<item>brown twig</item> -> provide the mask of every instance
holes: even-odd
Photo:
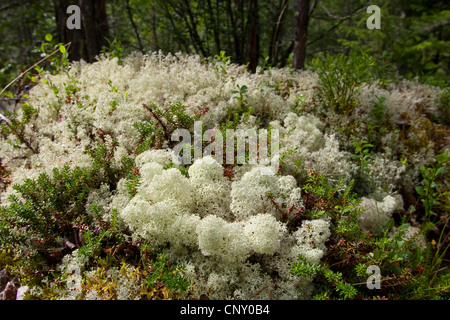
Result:
[[[39,153],[38,152],[38,150],[34,149],[29,141],[26,140],[23,135],[23,131],[22,133],[17,132],[14,128],[11,123],[6,122],[5,124],[7,125],[12,132],[12,133],[18,137],[21,142],[25,144],[25,146],[29,149],[35,154]]]
[[[161,119],[159,115],[150,107],[148,107],[144,102],[143,107],[147,110],[148,110],[151,114],[157,121],[161,126],[163,129],[164,133],[164,137],[167,139],[169,139],[166,125],[164,123]]]
[[[272,289],[270,293],[270,300],[272,300],[272,294],[274,286],[274,284],[272,280],[270,283],[265,286],[260,290],[256,293],[254,297],[256,298],[259,295],[266,289],[270,286],[272,287]]]

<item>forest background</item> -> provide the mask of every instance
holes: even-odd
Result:
[[[248,69],[254,72],[257,66],[264,68],[291,66],[298,69],[309,68],[313,60],[323,58],[327,53],[333,55],[339,53],[349,54],[362,52],[376,59],[379,72],[387,78],[403,77],[408,78],[420,77],[420,81],[443,88],[448,87],[450,63],[450,4],[443,0],[392,0],[374,1],[352,0],[223,0],[171,0],[163,1],[141,0],[79,1],[59,0],[7,0],[0,5],[0,87],[4,87],[25,69],[41,59],[44,54],[45,35],[52,34],[52,42],[71,43],[68,52],[69,61],[83,59],[91,63],[100,52],[111,52],[122,55],[135,51],[147,52],[160,50],[164,53],[183,52],[207,57],[220,56],[240,64],[248,64]],[[82,17],[82,29],[67,29],[66,22],[69,15],[65,10],[72,4],[80,6]],[[380,7],[381,29],[369,29],[366,23],[371,14],[366,11],[371,4]],[[28,80],[24,78],[13,91],[19,92]]]

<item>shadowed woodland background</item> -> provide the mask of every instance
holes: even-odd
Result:
[[[450,10],[448,1],[415,0],[411,1],[397,0],[386,1],[340,0],[336,1],[324,0],[199,0],[195,1],[181,0],[154,1],[150,0],[101,0],[95,1],[71,0],[7,0],[0,5],[0,36],[1,40],[0,61],[0,86],[4,86],[22,71],[40,59],[40,47],[47,33],[52,34],[55,40],[64,43],[71,42],[69,60],[83,59],[92,62],[99,53],[115,50],[125,55],[133,51],[147,52],[160,50],[165,53],[181,51],[206,57],[223,54],[230,57],[234,63],[248,64],[248,69],[254,71],[258,65],[264,67],[274,66],[278,67],[291,66],[298,69],[307,68],[311,59],[322,56],[326,53],[334,54],[361,51],[375,57],[386,72],[411,78],[421,75],[421,80],[436,85],[447,86],[450,61]],[[70,30],[66,27],[67,7],[73,4],[79,5],[82,13],[82,30]],[[381,7],[381,30],[369,30],[365,25],[369,15],[366,10],[371,3]]]

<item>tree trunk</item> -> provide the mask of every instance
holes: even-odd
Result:
[[[214,37],[215,47],[216,54],[220,54],[221,48],[220,42],[219,25],[217,17],[213,9],[213,7],[211,1],[212,0],[208,0],[207,2],[209,14],[209,18],[213,27],[213,33]],[[216,2],[216,6],[218,6],[217,0]],[[219,8],[216,8],[216,13],[218,9]]]
[[[237,18],[233,13],[232,2],[231,0],[230,1],[226,1],[226,6],[227,18],[229,18],[230,26],[229,24],[229,29],[231,29],[231,31],[233,39],[234,51],[234,58],[237,63],[242,63],[241,47],[240,38],[239,40],[237,21],[236,22]]]
[[[294,53],[292,65],[294,69],[304,69],[306,57],[307,33],[309,14],[310,0],[298,0],[297,7],[297,14],[295,22],[295,26],[294,33],[295,31],[294,49],[293,53]]]
[[[84,39],[86,47],[86,57],[88,62],[91,62],[95,60],[95,56],[99,54],[103,46],[107,44],[106,38],[109,38],[109,30],[107,22],[105,0],[90,1],[88,0],[79,0],[82,18],[82,28],[84,32]]]
[[[106,12],[105,0],[92,1],[86,0],[79,0],[76,4],[80,7],[81,13],[81,21],[82,19],[81,29],[69,29],[66,25],[66,21],[69,16],[66,12],[67,8],[74,3],[68,0],[53,0],[57,25],[58,41],[65,43],[72,42],[69,51],[69,60],[74,61],[82,59],[91,62],[95,60],[95,56],[99,54],[103,46],[107,44],[106,38],[109,38],[109,30]]]
[[[249,33],[247,53],[248,54],[249,68],[254,73],[258,64],[260,52],[259,22],[258,0],[250,0],[248,17],[249,25]]]
[[[54,0],[53,3],[54,3],[55,15],[57,27],[57,37],[58,41],[65,44],[70,42],[71,44],[68,51],[69,53],[69,61],[77,61],[81,59],[86,59],[84,52],[84,39],[83,30],[76,29],[72,29],[67,28],[66,23],[68,16],[66,12],[68,6],[72,4],[70,0]]]

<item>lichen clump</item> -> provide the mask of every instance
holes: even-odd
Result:
[[[207,274],[214,274],[219,270],[229,270],[226,274],[221,275],[223,281],[234,284],[216,291],[210,298],[231,298],[237,296],[249,299],[254,298],[245,286],[249,283],[261,288],[270,283],[270,275],[282,269],[278,281],[284,281],[293,283],[289,271],[291,265],[299,254],[310,256],[317,264],[325,249],[324,244],[329,235],[329,223],[324,220],[310,221],[312,228],[305,230],[305,226],[292,233],[288,233],[286,223],[282,223],[275,208],[265,196],[269,192],[277,199],[281,206],[301,205],[300,190],[292,176],[278,176],[274,174],[260,174],[264,167],[256,166],[244,174],[241,179],[232,182],[223,176],[224,168],[210,156],[197,160],[189,169],[189,178],[185,177],[177,168],[163,169],[160,156],[162,150],[150,150],[140,154],[137,160],[141,174],[141,184],[136,195],[121,212],[120,216],[136,237],[141,237],[154,246],[162,246],[169,244],[168,254],[178,263],[183,263],[187,265],[188,270],[199,270],[187,273],[188,279],[194,283],[194,290],[198,296],[207,293],[208,287],[203,287],[202,278]],[[301,294],[292,285],[288,297],[284,287],[269,292],[275,298],[299,298]],[[256,269],[249,273],[248,268],[256,268],[245,263],[252,256],[261,256]],[[290,252],[277,266],[267,261],[283,256],[282,252]],[[268,297],[269,291],[260,297]],[[171,160],[167,157],[166,164]]]
[[[60,271],[67,275],[75,267],[83,271],[83,286],[97,288],[89,293],[74,290],[54,293],[56,298],[138,298],[147,284],[139,276],[140,268],[124,262],[121,267],[107,268],[105,261],[92,263],[92,257],[112,254],[128,246],[148,246],[157,251],[161,268],[180,266],[188,287],[179,298],[242,299],[308,299],[315,291],[313,272],[299,276],[292,273],[292,266],[300,257],[307,260],[312,271],[321,264],[329,249],[328,243],[339,238],[343,227],[379,237],[394,213],[405,209],[400,192],[411,192],[419,178],[419,167],[436,156],[436,146],[425,137],[429,122],[414,123],[422,112],[439,116],[436,100],[441,92],[437,89],[407,81],[387,88],[362,86],[358,92],[359,103],[352,106],[352,114],[340,115],[320,104],[317,95],[318,75],[309,71],[298,72],[287,69],[258,70],[251,75],[243,66],[217,61],[205,62],[197,56],[153,54],[143,56],[136,53],[122,60],[100,57],[96,63],[75,62],[67,72],[47,77],[32,89],[26,105],[12,120],[15,130],[3,125],[0,137],[1,168],[8,168],[8,178],[12,183],[0,188],[4,216],[13,219],[7,208],[21,214],[38,206],[56,221],[66,212],[56,212],[34,197],[35,190],[13,187],[38,179],[44,172],[46,184],[38,185],[53,202],[52,192],[65,184],[69,193],[81,181],[87,181],[83,194],[60,206],[69,213],[76,209],[83,214],[64,224],[64,228],[73,232],[54,237],[55,246],[70,247],[57,262]],[[200,157],[188,165],[174,162],[171,134],[182,122],[191,133],[194,120],[201,120],[204,129],[225,130],[229,128],[279,130],[279,171],[273,172],[264,164],[223,164],[211,155]],[[60,168],[70,179],[70,169],[81,168],[77,181],[62,183],[51,179]],[[346,209],[343,203],[353,197],[348,191],[353,186],[361,202]],[[376,95],[386,96],[383,106],[368,102]],[[109,279],[116,284],[103,292],[98,284]],[[33,226],[26,225],[19,231],[12,222],[8,233],[20,232]],[[384,109],[386,115],[374,117],[374,108]],[[398,121],[412,126],[405,130],[397,130]],[[358,211],[357,228],[349,214]],[[313,185],[311,178],[323,177],[322,184]],[[36,230],[36,242],[45,243]],[[354,140],[364,147],[355,150]],[[361,120],[366,117],[373,120],[369,124]],[[128,245],[113,243],[119,239]],[[377,136],[383,126],[384,135]],[[164,297],[171,297],[165,290]]]

